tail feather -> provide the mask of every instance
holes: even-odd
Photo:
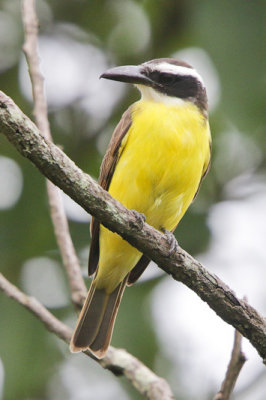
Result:
[[[98,358],[102,358],[105,354],[108,348],[112,335],[115,320],[121,300],[127,281],[128,275],[122,282],[117,286],[113,292],[109,294],[103,289],[97,289],[94,282],[92,283],[78,320],[77,325],[71,340],[70,347],[71,352],[79,352],[88,349]]]

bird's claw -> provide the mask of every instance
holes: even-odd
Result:
[[[137,222],[142,229],[146,220],[146,218],[145,214],[139,212],[133,209],[131,210],[132,212],[135,216],[137,220]]]
[[[166,239],[170,246],[169,253],[171,254],[178,249],[179,245],[178,242],[175,237],[173,233],[169,231],[164,228],[161,229],[166,237]]]

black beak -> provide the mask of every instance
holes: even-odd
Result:
[[[123,66],[112,68],[108,70],[99,77],[107,79],[134,84],[146,84],[146,85],[151,82],[149,78],[142,72],[142,66],[134,66],[128,65],[130,66]]]

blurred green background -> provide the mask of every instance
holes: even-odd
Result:
[[[113,65],[136,64],[158,57],[175,56],[193,64],[202,75],[207,85],[210,103],[210,121],[213,138],[213,152],[212,167],[196,201],[187,213],[176,232],[179,244],[221,277],[241,296],[246,294],[252,305],[262,312],[266,311],[265,279],[266,195],[265,175],[266,171],[266,50],[266,1],[237,0],[229,2],[214,0],[195,1],[189,0],[112,0],[104,1],[88,0],[50,1],[38,0],[37,4],[40,23],[39,51],[45,80],[53,140],[85,171],[97,179],[100,164],[111,134],[123,111],[139,96],[136,90],[126,85],[97,79],[100,74]],[[192,293],[161,273],[155,266],[151,266],[141,282],[126,291],[118,317],[112,345],[125,348],[170,382],[177,399],[211,399],[222,381],[232,346],[233,329],[225,324]],[[44,303],[56,316],[74,328],[76,318],[50,221],[44,178],[30,162],[20,156],[4,137],[0,136],[0,270],[9,280]],[[40,322],[20,306],[0,292],[0,399],[15,400],[67,399],[71,400],[104,399],[142,399],[124,378],[116,378],[83,355],[70,355],[67,346],[45,330]],[[0,89],[10,96],[27,115],[32,117],[31,90],[22,51],[23,33],[19,1],[0,0]],[[244,345],[249,359],[237,384],[234,400],[261,400],[265,398],[265,372],[255,351],[245,341]],[[63,196],[73,240],[86,276],[89,241],[89,217],[67,197]]]

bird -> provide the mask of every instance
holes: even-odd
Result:
[[[211,155],[211,136],[208,118],[208,104],[205,84],[200,74],[189,63],[173,58],[158,58],[140,64],[114,67],[103,73],[101,78],[132,84],[140,90],[141,98],[130,106],[124,113],[113,134],[100,168],[99,184],[126,207],[144,215],[147,223],[162,232],[173,233],[184,214],[198,193],[202,180],[209,170]],[[92,217],[91,226],[91,242],[89,258],[89,274],[94,276],[70,343],[70,351],[74,353],[88,350],[98,359],[103,358],[108,350],[118,309],[126,286],[130,286],[138,279],[151,260],[116,233],[112,232]]]

